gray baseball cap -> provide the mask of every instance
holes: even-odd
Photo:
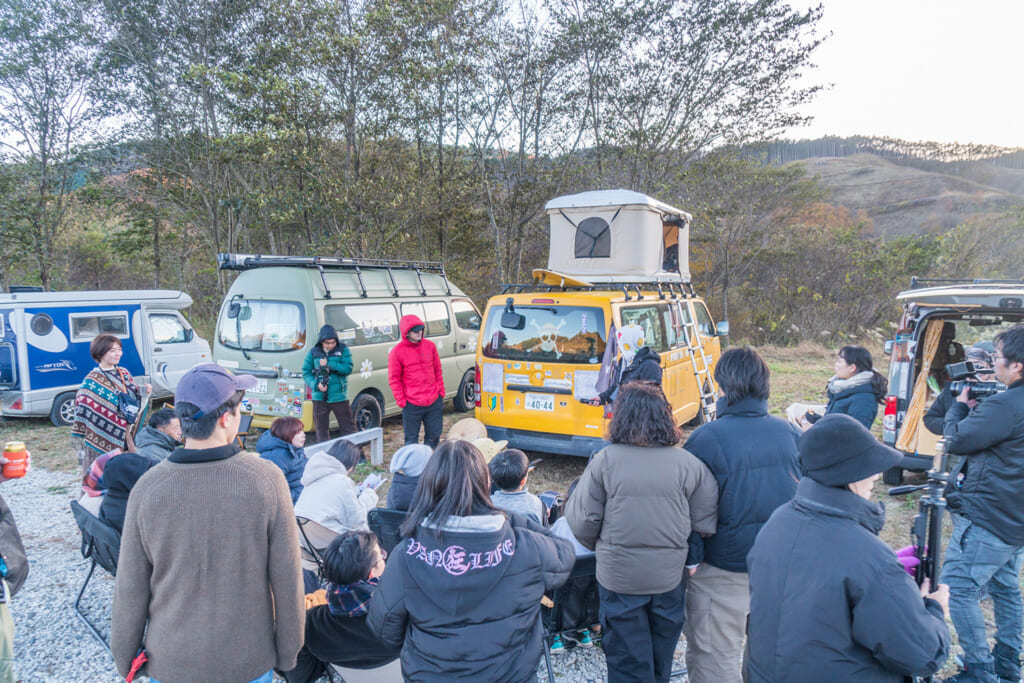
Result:
[[[247,374],[236,375],[216,363],[207,363],[194,366],[179,381],[174,397],[175,403],[189,403],[199,408],[200,412],[192,417],[194,421],[215,410],[227,401],[237,390],[246,390],[252,388],[258,381],[255,376]]]

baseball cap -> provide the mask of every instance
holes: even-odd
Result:
[[[214,363],[198,364],[186,372],[179,382],[174,397],[175,403],[188,403],[198,407],[200,412],[192,416],[191,420],[196,420],[220,407],[237,391],[252,388],[258,381],[255,376],[247,374],[236,375]]]

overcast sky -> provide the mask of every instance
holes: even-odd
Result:
[[[1024,148],[1024,0],[824,0],[823,30],[833,34],[814,56],[819,68],[812,74],[816,81],[833,85],[802,111],[815,117],[811,126],[789,130],[789,138],[814,138],[824,135],[876,135],[912,140],[972,142]],[[809,0],[790,0],[795,8],[811,7]]]

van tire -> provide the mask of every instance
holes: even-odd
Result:
[[[352,416],[358,431],[381,427],[382,409],[381,404],[373,394],[365,392],[360,394],[351,405]]]
[[[57,427],[70,426],[74,421],[76,392],[66,392],[57,396],[54,400],[49,417],[52,423]]]
[[[883,472],[883,483],[887,485],[898,485],[903,482],[904,474],[903,468],[897,466],[895,467],[890,467]]]
[[[464,375],[459,386],[458,391],[453,400],[455,410],[461,412],[466,412],[474,409],[476,404],[475,375],[475,369],[470,369]]]

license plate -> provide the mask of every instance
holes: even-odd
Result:
[[[554,395],[548,394],[526,393],[525,398],[524,405],[526,409],[552,412],[554,409]]]
[[[267,393],[267,388],[268,384],[266,379],[259,379],[250,392],[256,393],[263,394]]]

